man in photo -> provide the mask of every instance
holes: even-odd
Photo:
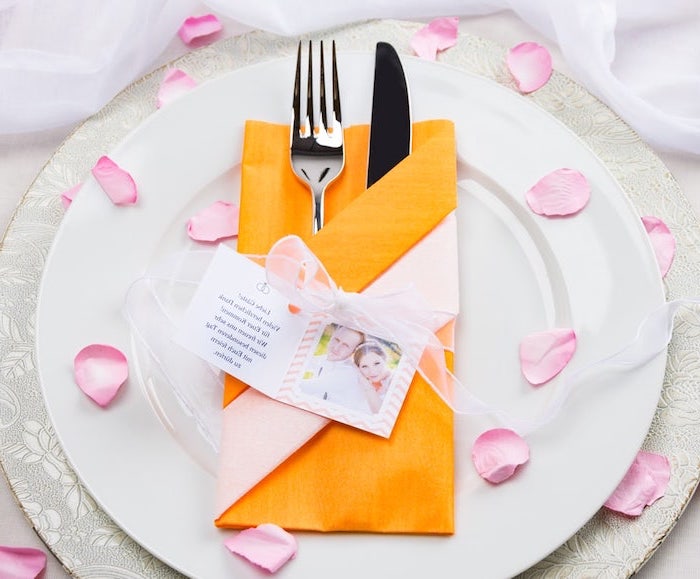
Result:
[[[313,369],[313,376],[302,380],[300,385],[301,390],[306,394],[312,395],[337,405],[361,412],[372,412],[365,394],[358,381],[358,371],[352,358],[353,352],[365,339],[365,335],[360,331],[347,327],[338,325],[334,328],[328,343],[325,357]]]

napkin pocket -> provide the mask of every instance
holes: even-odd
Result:
[[[270,400],[231,377],[226,378],[224,421],[220,460],[216,526],[238,528],[273,522],[287,529],[448,534],[454,532],[454,461],[452,412],[416,373],[390,439],[386,439]],[[456,161],[453,123],[447,121],[428,121],[414,124],[412,154],[366,191],[365,187],[368,129],[365,125],[346,129],[346,168],[326,194],[327,223],[317,235],[311,236],[311,193],[296,179],[289,166],[288,127],[253,121],[246,125],[242,171],[239,252],[265,254],[276,240],[289,233],[301,236],[323,263],[334,280],[347,291],[385,292],[403,288],[413,281],[436,310],[458,312],[456,217]],[[452,322],[439,333],[447,347],[453,344]]]

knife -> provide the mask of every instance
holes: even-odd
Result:
[[[383,176],[403,159],[409,155],[411,147],[411,119],[408,86],[399,56],[391,44],[379,41],[376,46],[372,108],[370,128],[367,184],[368,188]]]

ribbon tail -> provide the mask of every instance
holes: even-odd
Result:
[[[221,422],[221,393],[223,389],[223,378],[219,371],[172,340],[189,302],[189,294],[194,292],[214,252],[196,251],[192,252],[177,252],[153,267],[141,278],[133,283],[127,293],[122,312],[130,326],[142,367],[149,373],[141,378],[146,388],[158,388],[158,384],[167,386],[167,392],[172,394],[186,414],[191,416],[197,429],[215,454],[219,446]],[[158,392],[146,391],[146,396],[161,421],[171,427],[172,419],[163,408]]]
[[[589,372],[610,369],[636,368],[648,363],[665,350],[672,339],[675,315],[682,306],[700,304],[700,298],[686,298],[665,303],[646,317],[639,326],[635,337],[618,351],[610,355],[562,376],[555,394],[536,417],[529,419],[515,417],[479,399],[448,370],[444,362],[444,348],[434,336],[425,348],[418,370],[426,381],[455,414],[468,416],[487,415],[498,420],[505,426],[525,436],[550,423],[559,413],[570,393],[582,382],[580,378]]]

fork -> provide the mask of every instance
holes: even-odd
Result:
[[[345,158],[344,152],[335,40],[332,44],[332,116],[329,121],[327,112],[323,40],[320,44],[320,64],[319,101],[320,117],[318,126],[314,124],[313,69],[312,42],[309,41],[306,106],[305,114],[302,123],[301,98],[301,64],[302,42],[298,45],[293,101],[293,116],[291,125],[290,146],[291,165],[296,176],[308,186],[313,196],[312,231],[315,235],[324,225],[324,197],[326,188],[343,170]]]

